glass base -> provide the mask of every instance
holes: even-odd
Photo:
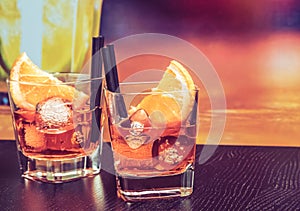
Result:
[[[191,165],[185,172],[180,174],[174,175],[161,176],[151,177],[146,178],[134,177],[126,177],[118,175],[117,178],[117,189],[118,197],[122,198],[125,201],[138,201],[148,199],[164,198],[177,197],[183,197],[191,195],[193,191],[194,169]]]
[[[19,151],[19,157],[21,166],[22,176],[24,178],[29,179],[34,181],[38,181],[50,183],[62,183],[71,181],[79,179],[84,177],[93,176],[99,173],[101,168],[100,162],[92,157],[91,156],[87,156],[76,158],[60,160],[51,160],[35,159],[26,157]]]

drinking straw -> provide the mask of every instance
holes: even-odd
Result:
[[[102,83],[102,79],[98,79],[102,77],[102,63],[101,48],[103,48],[104,44],[104,38],[103,36],[99,36],[97,37],[93,37],[92,42],[92,53],[91,74],[91,90],[90,105],[90,109],[93,110],[92,115],[91,141],[96,142],[100,137],[100,126],[101,114],[100,103],[101,99]]]
[[[92,63],[91,76],[92,80],[93,78],[97,78],[102,77],[102,63],[101,48],[103,48],[104,44],[104,38],[103,36],[99,36],[97,37],[93,37],[92,44]]]
[[[191,117],[190,115],[189,121],[190,125],[195,125],[197,120],[197,115],[198,99],[198,92],[196,92],[195,97],[195,99],[193,107],[191,113]]]
[[[114,49],[114,45],[110,44],[105,47],[102,50],[104,66],[106,83],[107,89],[112,92],[120,93],[119,80],[118,76],[118,72],[116,63],[116,59]],[[120,117],[125,118],[127,117],[127,112],[123,97],[120,95],[116,95],[116,104]]]
[[[116,63],[116,59],[114,49],[114,45],[110,44],[103,49],[103,50],[105,74],[107,85],[108,90],[112,92],[120,92],[119,85],[118,72]]]

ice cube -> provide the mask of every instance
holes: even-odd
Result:
[[[129,131],[132,136],[138,136],[142,134],[144,129],[144,124],[141,123],[136,121],[132,121],[134,122],[131,122],[131,127]]]
[[[129,119],[131,123],[136,124],[132,126],[134,126],[137,125],[137,127],[139,122],[141,126],[142,124],[143,126],[143,131],[146,127],[147,128],[151,127],[151,122],[148,115],[144,109],[139,109],[135,111],[130,115]]]
[[[155,143],[153,146],[153,156],[157,156],[158,160],[162,162],[167,164],[172,165],[176,164],[182,161],[185,155],[183,151],[184,149],[182,145],[181,147],[180,141],[178,137],[168,136],[167,137],[163,137],[155,141]]]
[[[129,112],[131,114],[128,119],[124,120],[120,123],[121,127],[119,128],[118,129],[121,135],[124,137],[127,144],[131,149],[137,149],[141,147],[142,145],[147,144],[147,143],[150,139],[151,134],[148,133],[151,131],[151,123],[147,113],[142,109],[137,109],[139,110],[132,109],[135,111]]]
[[[64,151],[65,150],[74,152],[78,152],[82,150],[81,144],[79,143],[78,139],[78,135],[74,130],[70,130],[63,133],[57,134],[50,134],[52,133],[45,134],[45,136],[47,140],[47,149],[54,150]]]
[[[159,160],[171,165],[181,162],[183,160],[183,156],[181,155],[179,155],[179,153],[177,149],[173,147],[170,147],[159,153]]]
[[[135,137],[135,139],[142,139],[139,141],[143,144],[149,140],[151,135],[151,134],[148,133],[151,132],[151,122],[148,115],[144,109],[137,109],[137,111],[134,107],[133,112],[128,112],[131,113],[130,117],[128,118],[130,123],[130,128],[129,130],[130,136],[127,137]]]
[[[43,132],[45,132],[50,133],[55,131],[55,133],[64,132],[68,130],[72,129],[73,120],[72,113],[72,104],[66,100],[57,97],[53,97],[38,103],[36,107],[36,114],[35,118],[37,129]]]
[[[126,141],[128,145],[131,149],[136,149],[140,147],[146,142],[148,141],[150,137],[149,136],[145,134],[142,134],[138,136],[132,135],[127,135],[125,138]]]
[[[41,151],[45,149],[46,149],[46,145],[44,135],[45,134],[38,132],[34,126],[35,125],[30,124],[24,126],[25,139],[25,143],[27,147],[30,147],[32,151]]]

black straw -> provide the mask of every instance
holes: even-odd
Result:
[[[108,90],[112,92],[120,92],[119,85],[118,73],[116,63],[116,59],[114,51],[114,47],[111,43],[110,45],[107,45],[107,47],[103,48],[103,56],[106,82]]]
[[[101,107],[100,103],[101,101],[102,83],[102,79],[98,79],[102,77],[102,63],[101,48],[103,48],[104,44],[104,39],[103,35],[98,37],[93,37],[92,42],[92,54],[91,75],[91,90],[90,105],[90,109],[95,111],[93,112],[92,113],[92,123],[91,140],[92,142],[96,142],[100,137],[100,131],[101,111]]]
[[[197,110],[198,112],[198,90],[195,94],[195,99],[191,114],[190,119],[190,125],[195,125],[197,121],[197,117],[198,113]]]
[[[92,63],[91,78],[97,78],[102,77],[102,63],[101,48],[103,48],[104,44],[104,37],[102,36],[98,36],[100,37],[93,37],[92,42]]]
[[[191,137],[195,137],[197,133],[197,123],[198,113],[197,115],[198,111],[198,90],[195,94],[195,99],[192,110],[188,119],[188,122],[191,127],[187,127],[186,130],[186,134]]]
[[[106,83],[107,89],[112,92],[120,93],[119,80],[118,76],[118,72],[116,63],[116,59],[114,49],[114,45],[110,44],[105,47],[102,50],[104,65]],[[117,97],[116,101],[119,114],[122,118],[126,118],[127,116],[127,112],[124,100],[121,95],[117,95]]]

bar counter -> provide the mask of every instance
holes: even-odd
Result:
[[[300,147],[274,147],[252,146],[212,146],[197,145],[197,159],[195,170],[194,192],[191,196],[184,198],[160,199],[131,203],[127,203],[118,198],[116,194],[116,184],[114,175],[104,170],[96,176],[62,184],[52,184],[40,183],[22,179],[18,168],[15,141],[0,141],[0,204],[1,210],[300,210]],[[105,149],[104,156],[103,169],[111,168],[111,153]],[[204,150],[214,152],[207,161],[203,162],[199,159]]]

